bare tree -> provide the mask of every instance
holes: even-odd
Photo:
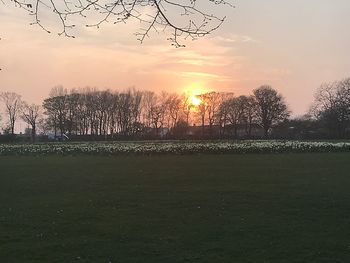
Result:
[[[228,100],[227,100],[221,104],[221,111],[226,113],[226,119],[230,125],[232,125],[233,128],[234,138],[237,138],[237,135],[238,125],[242,119],[244,112],[244,102],[245,104],[244,96],[239,96],[241,97],[232,98]]]
[[[181,116],[186,122],[189,125],[190,118],[191,112],[194,106],[192,103],[189,95],[185,93],[184,92],[181,96],[181,112],[183,116]]]
[[[47,12],[51,13],[59,23],[61,27],[60,35],[64,35],[68,37],[74,37],[72,31],[76,26],[78,21],[82,20],[86,26],[99,28],[103,24],[109,22],[116,24],[121,23],[125,23],[131,19],[138,20],[141,24],[141,30],[135,34],[142,43],[149,36],[151,31],[157,32],[162,31],[169,31],[169,40],[177,47],[183,46],[178,42],[179,37],[190,38],[195,39],[209,34],[220,26],[224,22],[225,18],[214,14],[212,9],[216,6],[221,5],[232,6],[229,1],[223,0],[205,0],[201,1],[191,0],[176,1],[168,0],[69,0],[2,0],[2,2],[14,3],[15,5],[28,11],[34,18],[33,24],[37,25],[49,33],[50,31],[42,20],[48,16]],[[84,22],[89,18],[94,19],[94,22]]]
[[[197,106],[196,107],[197,113],[200,119],[201,127],[202,127],[201,132],[202,137],[204,137],[205,126],[205,122],[208,110],[208,107],[206,99],[206,94],[202,94],[197,97],[201,100],[201,103]]]
[[[337,81],[330,83],[324,83],[317,91],[315,95],[315,99],[313,104],[311,110],[312,115],[322,123],[329,131],[333,136],[344,137],[347,129],[350,127],[350,78],[339,81]]]
[[[256,114],[257,120],[261,126],[264,130],[265,139],[268,135],[269,131],[272,127],[274,125],[288,118],[290,113],[285,102],[283,97],[275,90],[271,87],[266,85],[258,88],[253,91],[254,97],[256,101],[257,108],[256,109]]]
[[[32,142],[35,142],[36,133],[38,121],[41,113],[40,111],[41,107],[39,105],[23,103],[21,118],[29,125],[31,126],[31,136]]]
[[[221,93],[221,102],[219,106],[219,110],[218,110],[216,118],[217,118],[217,121],[220,127],[220,135],[223,136],[225,135],[226,131],[226,127],[228,123],[228,107],[226,107],[225,102],[226,101],[235,97],[233,92],[223,92],[225,93]]]
[[[212,135],[212,126],[216,123],[220,107],[224,97],[222,93],[214,92],[210,92],[205,94],[204,95],[205,101],[207,109],[207,116],[210,132],[211,134],[209,135]]]
[[[180,117],[181,105],[181,98],[178,94],[174,93],[169,95],[166,101],[167,108],[168,110],[169,120],[170,118],[169,128],[173,128],[177,123]]]
[[[53,88],[49,98],[45,99],[43,105],[47,119],[47,125],[62,135],[67,132],[73,135],[82,135],[103,136],[112,138],[116,135],[127,137],[139,136],[144,132],[152,132],[154,136],[159,136],[162,129],[173,130],[176,125],[181,130],[187,126],[191,118],[201,124],[203,137],[205,134],[205,125],[212,126],[219,123],[221,127],[231,126],[234,132],[235,137],[237,137],[237,129],[241,127],[246,130],[246,135],[250,137],[252,125],[257,123],[261,125],[267,133],[271,126],[286,118],[289,113],[282,97],[272,88],[264,86],[255,91],[253,96],[242,96],[235,98],[232,93],[222,93],[210,92],[195,97],[186,95],[181,96],[164,92],[159,93],[139,91],[133,88],[122,92],[113,92],[109,90],[100,91],[95,89],[73,90],[69,93],[63,87]],[[220,131],[221,135],[225,135],[225,129]],[[345,83],[343,90],[347,91]]]
[[[162,127],[163,127],[165,119],[165,113],[161,104],[158,104],[153,107],[152,106],[151,115],[152,120],[151,123],[152,127],[155,129],[156,133],[156,135],[159,135],[159,132]]]
[[[142,102],[142,116],[145,126],[150,127],[152,124],[152,111],[155,106],[156,106],[157,102],[157,97],[156,93],[149,91],[145,91],[144,93],[143,91]]]
[[[142,93],[133,89],[129,89],[128,91],[123,93],[119,93],[117,98],[116,105],[116,121],[117,127],[119,131],[122,135],[126,136],[130,135],[135,132],[135,124],[139,123],[141,113],[141,109]]]
[[[320,86],[316,92],[314,97],[315,97],[313,105],[312,105],[310,110],[310,114],[316,118],[319,118],[321,113],[326,110],[328,110],[335,106],[337,102],[337,82],[334,82],[330,83],[324,83]]]
[[[255,99],[254,96],[240,96],[242,97],[244,101],[243,104],[244,106],[242,120],[243,121],[245,125],[246,134],[250,139],[252,131],[252,126],[255,120],[256,120],[257,108],[257,104]]]
[[[60,86],[52,88],[50,93],[50,97],[44,100],[43,107],[46,111],[46,115],[48,115],[48,119],[54,129],[55,135],[57,135],[57,130],[61,131],[60,132],[60,137],[62,138],[67,129],[67,120],[68,112],[67,99],[68,97],[67,90]]]
[[[152,97],[152,103],[150,108],[149,109],[149,113],[151,118],[151,122],[150,123],[151,127],[155,129],[157,137],[159,135],[160,129],[164,127],[166,122],[167,104],[167,100],[166,93],[162,92],[161,96],[157,95],[156,95]]]
[[[13,136],[15,128],[15,123],[19,115],[21,110],[22,104],[21,96],[13,92],[4,92],[0,93],[0,98],[3,102],[5,106],[5,110],[8,118],[9,124],[10,132]]]

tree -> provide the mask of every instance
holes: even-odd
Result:
[[[238,125],[244,125],[245,131],[247,137],[251,137],[252,126],[256,120],[255,116],[256,114],[256,104],[255,100],[253,96],[244,96],[244,95],[237,97],[233,97],[233,94],[226,95],[224,96],[226,97],[220,105],[218,116],[219,122],[223,130],[222,135],[225,135],[226,126],[229,125],[233,127],[233,133],[235,138],[239,137],[237,133]]]
[[[200,94],[202,95],[198,95],[198,99],[199,98],[201,102],[197,107],[196,105],[196,110],[198,115],[200,119],[202,129],[201,130],[201,136],[204,137],[205,123],[206,118],[208,109],[207,101],[206,100],[206,94]]]
[[[220,135],[223,136],[226,134],[226,127],[228,123],[228,106],[225,102],[233,98],[234,98],[234,93],[230,92],[229,93],[225,92],[227,93],[221,93],[222,95],[222,100],[219,106],[219,109],[217,115],[217,120],[220,127]]]
[[[116,24],[121,23],[125,23],[131,19],[138,20],[141,24],[141,30],[135,34],[142,43],[150,35],[151,31],[157,32],[162,31],[169,31],[169,40],[177,47],[183,46],[178,42],[179,37],[182,37],[195,39],[209,34],[220,26],[224,22],[225,18],[213,14],[213,7],[219,5],[227,5],[233,7],[227,0],[207,0],[203,1],[187,0],[181,1],[159,0],[96,0],[94,1],[88,0],[3,0],[4,3],[13,3],[17,6],[27,10],[34,19],[33,24],[37,25],[49,33],[50,31],[42,20],[46,17],[54,16],[62,28],[59,35],[64,35],[68,37],[73,37],[72,30],[80,23],[84,24],[89,27],[95,27],[99,28],[102,24],[109,22]],[[95,22],[86,21],[93,18]],[[52,12],[48,16],[47,12]]]
[[[311,108],[311,112],[314,116],[318,120],[327,128],[332,136],[341,137],[345,137],[346,131],[350,126],[350,78],[339,81],[337,81],[330,83],[324,83],[317,91],[315,95],[315,100]]]
[[[226,98],[228,98],[233,94],[216,92],[208,92],[197,96],[200,101],[200,104],[196,106],[196,112],[200,120],[202,128],[202,136],[204,136],[205,123],[207,123],[209,127],[209,135],[213,137],[213,126],[216,124],[222,124],[222,118],[224,115],[223,109],[221,106],[223,102]]]
[[[256,114],[257,120],[261,126],[264,130],[265,139],[268,135],[269,131],[273,125],[277,124],[282,121],[289,117],[290,113],[285,102],[283,97],[275,90],[272,87],[265,85],[253,91],[254,97],[256,101]]]
[[[206,105],[207,111],[207,117],[209,126],[210,136],[214,135],[213,134],[213,126],[217,121],[219,110],[224,97],[222,93],[214,92],[211,92],[204,94],[204,100]]]
[[[174,93],[168,96],[165,103],[167,107],[169,123],[168,124],[169,128],[173,128],[178,122],[181,109],[181,102],[182,104],[181,98],[178,94]]]
[[[49,117],[50,121],[52,121],[53,127],[55,132],[55,136],[57,135],[57,131],[59,128],[60,133],[60,137],[63,137],[63,135],[66,131],[67,123],[67,111],[66,96],[55,96],[57,97],[52,97],[45,99],[43,103],[43,107],[46,109],[46,113]]]
[[[157,102],[157,97],[156,93],[149,91],[145,91],[144,93],[143,91],[142,102],[142,115],[143,121],[146,127],[150,127],[152,124],[152,111],[155,106],[156,106]]]
[[[77,133],[77,132],[78,118],[77,120],[78,114],[79,104],[80,94],[79,94],[73,90],[67,96],[66,102],[67,110],[66,127],[68,134]]]
[[[116,103],[115,107],[116,113],[116,121],[117,129],[122,135],[126,136],[130,135],[135,132],[135,124],[139,123],[141,112],[142,93],[133,89],[129,89],[127,92],[121,93],[116,97]]]
[[[183,115],[183,119],[189,124],[190,120],[191,110],[193,109],[194,105],[192,103],[189,95],[185,93],[183,93],[181,97],[181,102],[182,100],[181,106]]]
[[[21,96],[13,92],[4,92],[0,93],[0,98],[3,102],[5,106],[5,110],[8,117],[10,132],[13,136],[14,135],[15,125],[15,123],[21,110],[22,104]]]
[[[31,126],[31,138],[32,142],[35,142],[36,132],[37,125],[38,121],[38,119],[40,116],[40,106],[38,105],[32,104],[30,105],[26,103],[23,103],[21,118],[29,125]]]
[[[256,102],[253,96],[241,96],[243,109],[243,113],[241,117],[242,122],[245,124],[246,135],[247,135],[249,139],[251,137],[252,127],[253,124],[256,118],[257,106]]]
[[[222,112],[226,112],[227,116],[227,121],[233,126],[234,132],[234,138],[237,138],[237,131],[238,125],[242,119],[243,118],[245,102],[244,96],[239,96],[241,97],[232,98],[228,100],[227,100],[221,104],[221,110]]]

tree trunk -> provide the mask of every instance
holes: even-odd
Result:
[[[267,139],[268,137],[268,135],[269,127],[264,127],[264,138]]]
[[[35,142],[36,132],[36,125],[32,125],[32,133],[31,131],[32,140],[33,144]]]
[[[204,124],[205,122],[204,117],[202,117],[202,139],[204,136]]]
[[[11,127],[11,134],[14,135],[14,132],[15,120],[13,117],[11,120],[11,125],[10,123]]]

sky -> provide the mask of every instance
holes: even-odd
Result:
[[[140,26],[135,20],[125,24],[104,24],[100,29],[79,27],[74,31],[75,39],[56,35],[59,30],[50,18],[50,14],[46,14],[47,25],[53,28],[53,33],[49,34],[36,26],[31,26],[32,17],[22,10],[14,7],[10,4],[0,5],[0,91],[12,91],[21,94],[25,101],[39,103],[47,97],[52,87],[62,85],[69,89],[89,86],[103,89],[107,88],[121,91],[131,87],[143,90],[163,91],[180,93],[187,90],[233,92],[237,95],[250,94],[252,90],[262,85],[270,85],[281,93],[295,116],[305,114],[313,99],[314,92],[323,83],[350,77],[350,62],[349,58],[350,34],[348,34],[350,1],[346,0],[265,0],[231,0],[235,8],[224,7],[215,9],[219,16],[227,16],[225,23],[217,30],[208,36],[195,41],[189,40],[182,41],[186,48],[175,48],[165,39],[169,36],[162,32],[153,34],[141,44],[133,33],[138,31]]]

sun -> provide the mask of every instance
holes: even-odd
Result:
[[[188,86],[185,90],[185,93],[189,101],[190,105],[196,107],[200,106],[203,102],[200,97],[200,94],[204,94],[206,92],[205,89],[203,89],[202,85],[201,85],[197,83],[192,83],[192,84]]]
[[[200,98],[197,98],[199,97],[195,95],[191,95],[189,98],[192,105],[195,106],[199,106],[202,102]]]

